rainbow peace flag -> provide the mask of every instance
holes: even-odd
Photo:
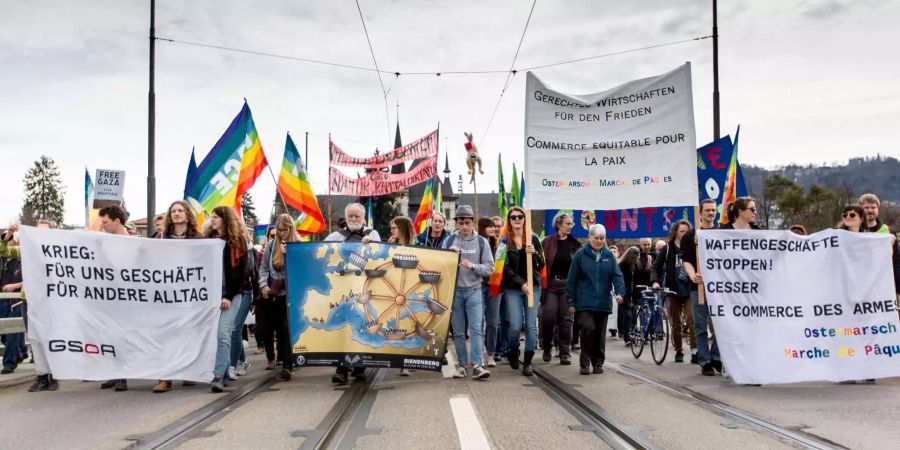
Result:
[[[414,222],[413,226],[417,233],[423,232],[427,226],[427,220],[432,216],[432,212],[434,208],[433,183],[434,178],[430,178],[426,183],[421,203]]]
[[[302,235],[319,233],[325,230],[325,221],[313,190],[307,178],[304,166],[298,151],[289,134],[286,139],[283,162],[277,185],[279,193],[287,204],[303,213],[295,223],[298,232]]]
[[[198,215],[211,212],[216,206],[229,206],[239,212],[241,195],[251,187],[267,163],[262,149],[249,107],[245,100],[242,109],[197,168],[188,184],[185,194],[187,200]]]
[[[738,145],[740,126],[738,126],[735,137],[731,159],[727,171],[727,176],[721,204],[726,207],[734,202],[737,198],[737,192],[738,162],[737,156],[738,152]],[[728,221],[727,215],[723,208],[719,223],[725,225]]]
[[[504,239],[498,244],[495,260],[495,265],[493,273],[489,276],[489,296],[494,297],[500,295],[501,291],[501,284],[503,276],[503,271],[507,253],[507,247]]]

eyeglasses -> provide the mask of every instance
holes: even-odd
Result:
[[[399,228],[396,226],[392,226],[391,225],[390,230],[396,230]]]
[[[758,212],[757,211],[756,208],[749,208],[745,209],[748,210],[754,213]]]
[[[847,219],[845,218],[850,218],[852,219],[857,218],[860,216],[854,212],[849,212],[851,213],[843,213],[841,217]]]
[[[523,215],[510,215],[509,218],[510,220],[515,221],[524,220],[525,216]]]

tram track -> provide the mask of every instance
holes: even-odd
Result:
[[[305,441],[299,448],[303,450],[344,449],[352,449],[359,436],[370,433],[364,428],[373,406],[377,392],[375,388],[381,384],[387,372],[383,369],[367,369],[365,382],[354,382],[349,386],[315,429],[310,431],[303,431],[294,433],[294,437],[306,437]]]

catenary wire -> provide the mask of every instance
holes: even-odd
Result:
[[[358,0],[356,0],[356,4],[360,18],[374,64],[376,73],[377,73],[383,96],[385,111],[388,142],[390,142],[390,130],[389,107],[387,101],[387,96],[388,92],[385,88],[383,80],[381,75],[381,71],[379,70],[372,43],[368,33],[363,14]]]

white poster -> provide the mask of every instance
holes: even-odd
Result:
[[[124,197],[123,193],[125,178],[125,171],[115,170],[97,169],[95,174],[94,185],[94,209],[113,204],[122,205]]]
[[[686,64],[664,75],[635,80],[603,92],[583,95],[564,94],[549,88],[531,72],[526,75],[525,149],[526,207],[530,209],[570,209],[611,210],[646,207],[693,205],[697,203],[696,146],[690,65]]]
[[[60,378],[89,380],[126,379],[170,379],[209,381],[212,377],[216,348],[216,335],[222,287],[222,255],[224,244],[221,240],[170,240],[150,239],[85,231],[70,231],[22,227],[20,231],[24,284],[28,304],[29,342],[43,353],[54,376]]]
[[[808,236],[799,236],[787,231],[760,231],[712,230],[699,232],[699,255],[704,287],[723,363],[736,383],[772,384],[822,380],[839,381],[900,376],[900,325],[894,298],[890,235],[853,233],[842,230],[827,230]]]

